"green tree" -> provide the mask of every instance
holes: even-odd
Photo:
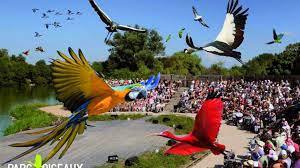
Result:
[[[160,59],[164,66],[164,71],[162,71],[166,74],[188,75],[200,75],[204,72],[204,68],[201,64],[201,59],[196,55],[187,54],[180,52],[178,52],[173,55],[173,56]]]
[[[124,34],[118,33],[115,34],[112,40],[107,43],[111,46],[110,50],[110,54],[105,67],[106,71],[110,71],[113,69],[119,69],[126,68],[134,72],[138,70],[140,64],[145,64],[148,68],[153,69],[154,67],[154,58],[155,56],[163,53],[165,48],[162,42],[162,37],[154,30],[149,30],[145,33],[131,32],[125,32]]]

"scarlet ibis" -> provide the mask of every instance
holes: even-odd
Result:
[[[234,58],[240,62],[242,65],[243,63],[241,59],[241,53],[237,51],[234,51],[234,49],[238,48],[242,43],[244,39],[244,31],[248,15],[247,11],[248,13],[249,8],[245,9],[244,11],[242,6],[237,7],[239,2],[238,0],[229,0],[229,1],[227,5],[227,12],[223,27],[216,39],[216,40],[201,47],[199,47],[195,46],[193,41],[191,37],[188,35],[186,37],[186,43],[187,43],[189,47],[199,50],[203,50],[210,53],[221,56],[225,56]]]
[[[284,34],[282,33],[278,35],[277,34],[275,29],[273,29],[273,41],[266,43],[266,44],[270,45],[271,44],[278,43],[282,43],[282,39],[284,36]]]
[[[28,56],[30,51],[31,50],[29,50],[22,52],[24,55]]]
[[[90,3],[92,7],[96,12],[99,16],[103,23],[105,23],[107,25],[106,28],[108,31],[108,33],[105,39],[106,44],[107,43],[113,33],[119,31],[117,30],[127,31],[131,31],[144,33],[147,31],[143,29],[138,29],[133,27],[122,25],[119,24],[110,19],[108,15],[99,7],[95,1],[96,0],[89,0]]]
[[[178,142],[178,143],[174,145],[165,152],[165,154],[184,155],[190,155],[207,150],[211,150],[215,155],[224,154],[226,156],[225,145],[218,143],[216,140],[221,124],[222,115],[223,107],[223,103],[220,97],[221,94],[217,92],[209,92],[208,96],[201,108],[198,112],[196,116],[194,127],[191,133],[187,135],[183,136],[177,136],[169,131],[165,131],[155,135],[167,138],[172,139]]]
[[[209,26],[203,21],[203,17],[199,15],[195,7],[194,6],[192,7],[194,16],[194,20],[199,22],[205,27],[209,28]]]

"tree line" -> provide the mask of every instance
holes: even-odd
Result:
[[[148,30],[147,33],[125,32],[124,34],[116,33],[112,39],[107,43],[110,47],[109,52],[109,56],[107,60],[103,62],[92,62],[91,65],[96,71],[103,74],[107,78],[127,79],[130,78],[145,78],[150,75],[160,72],[164,74],[171,74],[191,76],[202,75],[215,75],[232,76],[236,77],[241,76],[257,76],[261,77],[269,75],[300,75],[300,43],[290,44],[286,48],[282,53],[276,54],[262,54],[255,57],[242,66],[234,66],[230,68],[224,67],[223,63],[219,62],[208,67],[203,66],[201,58],[195,54],[189,54],[179,51],[170,56],[165,56],[165,47],[162,38],[156,30]],[[10,55],[6,49],[0,49],[0,86],[20,86],[32,83],[38,85],[51,85],[51,67],[44,60],[40,60],[33,65],[27,63],[25,57],[21,56]]]

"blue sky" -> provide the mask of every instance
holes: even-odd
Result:
[[[1,17],[0,32],[0,48],[7,48],[11,54],[18,54],[27,49],[31,49],[31,54],[27,59],[31,64],[40,59],[44,59],[48,61],[52,58],[58,58],[55,50],[66,51],[69,46],[75,49],[81,48],[89,61],[93,61],[106,60],[108,56],[108,47],[104,43],[104,39],[107,33],[104,25],[90,6],[87,0],[8,0],[1,2],[0,19]],[[203,45],[215,39],[223,24],[226,8],[227,0],[165,0],[161,1],[155,0],[98,0],[97,2],[108,15],[117,22],[122,24],[131,25],[137,24],[147,28],[156,29],[165,39],[169,33],[174,35],[170,42],[166,44],[166,54],[169,55],[186,47],[184,39],[177,38],[177,31],[183,27],[194,37],[194,42],[198,45]],[[242,53],[242,59],[246,61],[261,53],[274,53],[281,52],[287,44],[300,41],[300,22],[298,17],[300,17],[300,0],[240,0],[240,4],[250,8],[248,20],[246,27],[244,44],[238,48]],[[67,9],[84,12],[82,16],[74,16],[75,20],[66,23],[66,15],[60,16],[52,16],[51,14],[49,19],[41,19],[41,13],[49,9],[54,9],[63,12],[65,15]],[[223,61],[227,67],[238,63],[233,59],[215,56],[204,52],[197,53],[202,59],[203,64],[208,66],[219,61]],[[276,28],[278,32],[286,32],[289,34],[281,45],[274,45],[268,46],[264,44],[272,39],[272,28]],[[211,28],[207,29],[194,22],[191,8],[193,4],[202,16],[203,15],[207,23]],[[43,24],[54,21],[59,21],[63,26],[63,28],[46,30]],[[36,53],[33,48],[40,45],[47,51],[44,54]],[[35,30],[43,34],[42,38],[37,39],[33,37]],[[41,10],[35,14],[30,10],[33,8],[40,8]]]

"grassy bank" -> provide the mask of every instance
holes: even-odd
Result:
[[[51,114],[44,112],[38,109],[41,107],[47,106],[47,104],[27,104],[25,105],[19,105],[10,111],[10,116],[14,119],[12,123],[10,124],[8,128],[5,129],[4,134],[5,136],[8,135],[23,131],[32,129],[37,128],[45,127],[54,125],[55,122],[60,119],[60,118]]]
[[[109,114],[102,114],[104,115],[93,116],[89,117],[88,121],[103,121],[120,120],[128,120],[126,119],[130,118],[130,120],[135,120],[145,117],[145,115],[141,114],[127,114],[113,115],[113,116]]]
[[[165,151],[167,147],[163,147],[158,153],[154,152],[148,152],[144,153],[137,157],[139,158],[138,162],[134,165],[130,167],[132,168],[166,168],[164,167],[173,168],[184,167],[189,165],[194,161],[188,156],[164,155],[164,151]],[[159,116],[156,116],[151,118],[146,121],[151,122],[154,120],[158,120],[158,124],[164,125],[172,127],[174,125],[178,125],[178,124],[182,125],[183,129],[175,129],[176,134],[185,134],[189,133],[192,129],[193,127],[194,121],[192,118],[183,116],[167,115],[163,115]],[[120,159],[122,160],[117,163],[108,163],[103,165],[97,168],[122,168],[126,167],[124,159]],[[195,158],[197,158],[197,160],[201,160],[202,159],[210,153],[208,152],[203,152],[196,155],[195,154]],[[163,122],[164,118],[169,118],[170,120],[171,121]]]
[[[132,168],[176,168],[185,167],[191,164],[194,161],[188,156],[184,156],[168,155],[164,155],[164,152],[165,148],[162,148],[158,153],[154,152],[147,152],[143,154],[138,157],[138,162],[132,166],[129,167]],[[123,168],[127,167],[124,160],[122,160],[117,163],[108,163],[98,167],[96,168]],[[203,152],[196,155],[195,156],[196,160],[198,161],[202,159],[206,156],[207,156],[208,152]]]
[[[186,134],[192,131],[194,123],[194,120],[190,117],[183,116],[169,115],[160,115],[162,116],[153,117],[147,120],[148,122],[152,122],[154,120],[158,120],[158,124],[165,125],[171,127],[175,126],[173,125],[179,125],[179,124],[184,128],[180,129],[175,129],[175,133],[180,135],[181,134]],[[171,121],[163,122],[163,120],[164,118],[169,118],[170,120]]]

